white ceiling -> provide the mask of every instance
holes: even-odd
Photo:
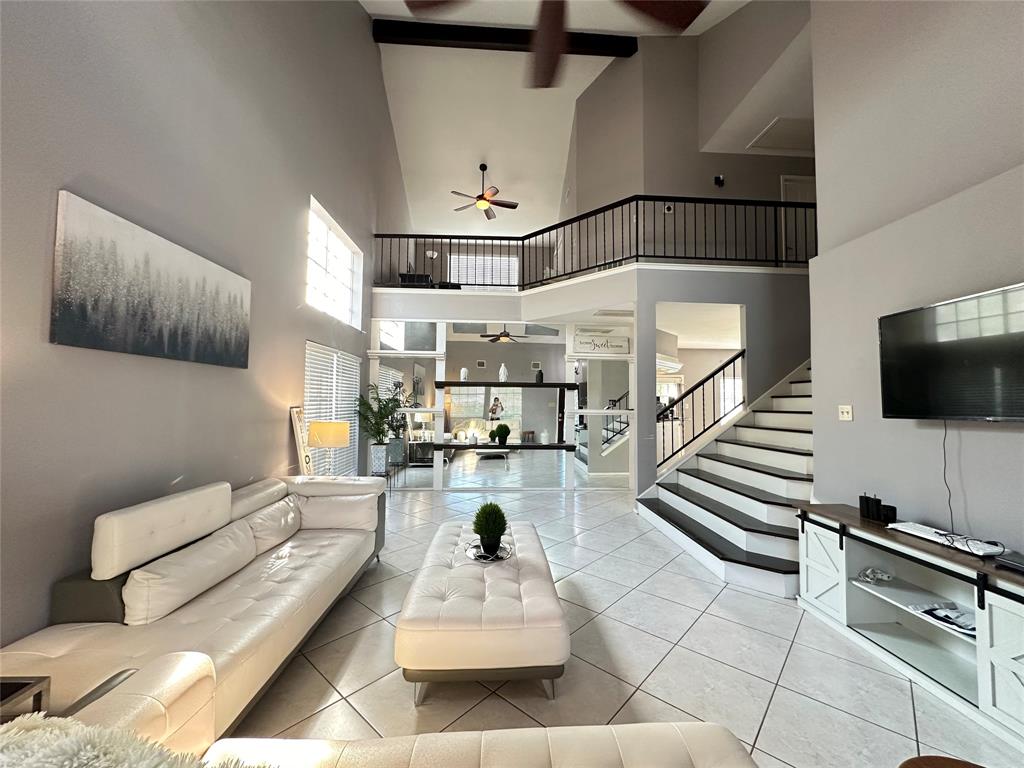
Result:
[[[676,335],[678,339],[678,348],[740,349],[742,344],[741,317],[741,305],[727,304],[659,302],[656,308],[656,327],[660,330]]]
[[[381,45],[383,72],[414,232],[421,233],[447,233],[505,235],[521,235],[557,222],[575,100],[608,63],[609,59],[585,56],[564,56],[559,86],[546,89],[527,89],[525,81],[529,54],[523,53],[392,45]],[[475,207],[456,213],[453,209],[466,201],[449,194],[452,189],[475,195],[481,191],[478,165],[488,163],[487,183],[500,187],[500,198],[521,202],[518,211],[496,209],[497,219],[489,221]]]
[[[638,36],[671,34],[671,30],[630,9],[624,4],[610,0],[568,0],[566,25],[571,31],[592,32]],[[423,20],[440,22],[505,27],[533,27],[538,13],[539,0],[474,0],[470,2],[455,3],[450,7],[417,17]],[[750,0],[713,0],[685,34],[697,36],[746,4]],[[366,10],[373,18],[415,19],[402,0],[359,0]]]

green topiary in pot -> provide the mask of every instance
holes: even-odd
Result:
[[[482,550],[491,557],[497,553],[501,542],[501,538],[507,527],[507,520],[500,506],[494,503],[486,503],[480,506],[474,520],[473,531],[479,536]]]
[[[511,433],[511,428],[506,424],[502,423],[497,426],[493,432],[496,436],[499,444],[503,446],[507,444],[508,438]]]
[[[490,442],[494,442],[496,440],[497,436],[497,430],[491,430],[488,435],[489,439]]]

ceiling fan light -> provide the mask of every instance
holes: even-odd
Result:
[[[475,204],[476,207],[481,210],[485,210],[489,208],[490,204],[488,200],[484,199],[478,199]]]

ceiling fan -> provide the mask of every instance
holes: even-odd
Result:
[[[473,200],[474,202],[463,205],[454,209],[457,212],[473,207],[482,210],[488,220],[492,220],[497,217],[492,207],[499,207],[513,210],[518,208],[519,202],[494,199],[500,190],[494,186],[484,187],[487,168],[486,163],[481,163],[479,167],[481,174],[481,193],[475,196],[452,190],[453,195]]]
[[[532,88],[544,88],[552,86],[556,77],[561,55],[565,52],[567,36],[565,26],[566,0],[540,0],[540,7],[532,42],[533,54],[533,69]],[[711,0],[618,0],[633,10],[681,32],[686,30],[696,19]],[[421,12],[429,13],[459,4],[466,0],[405,0],[405,4],[414,15]]]
[[[480,335],[481,338],[486,338],[491,343],[519,343],[516,339],[523,338],[528,338],[528,336],[524,335],[519,336],[510,334],[507,329],[507,325],[503,323],[503,329],[501,332],[494,334],[485,333]]]

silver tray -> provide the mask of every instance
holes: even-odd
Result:
[[[479,542],[467,546],[466,554],[469,559],[481,562],[495,562],[507,560],[511,557],[513,551],[511,545],[505,542],[501,543],[497,553],[492,556],[484,553]]]

